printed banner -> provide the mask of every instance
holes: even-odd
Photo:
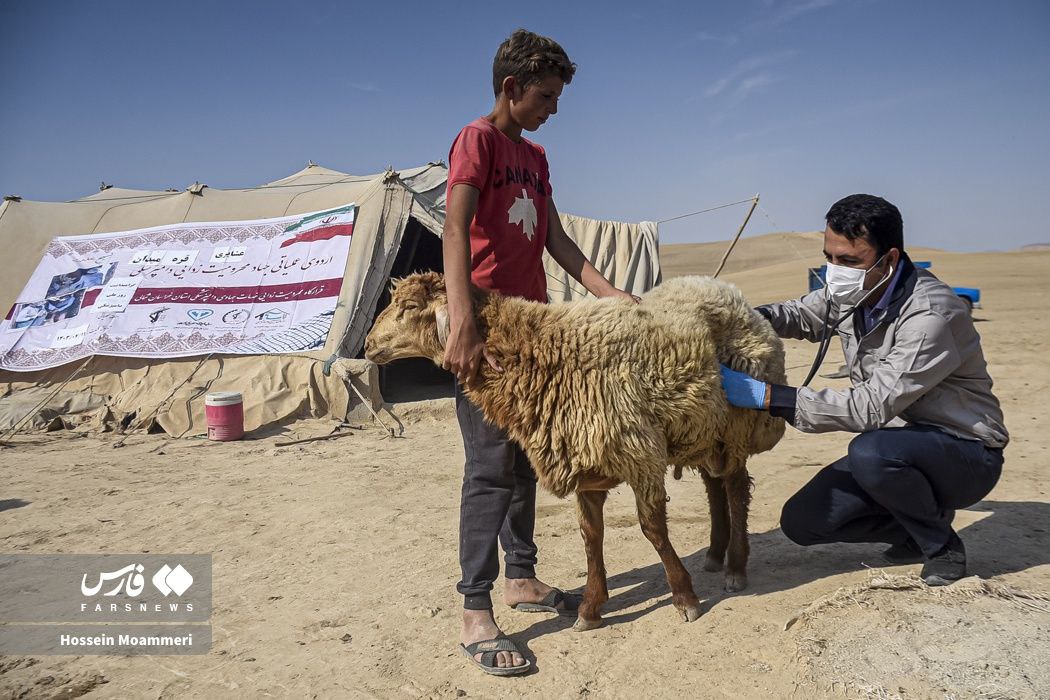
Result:
[[[15,305],[0,324],[0,369],[28,371],[53,367],[94,354],[158,358],[208,354],[253,354],[299,352],[324,346],[342,285],[354,225],[355,204],[312,214],[251,221],[179,224],[115,233],[54,238]]]

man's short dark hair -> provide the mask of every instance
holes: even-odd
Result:
[[[502,91],[502,83],[506,77],[513,76],[523,89],[532,83],[538,82],[551,75],[556,75],[566,84],[570,83],[576,69],[576,64],[570,61],[566,53],[558,43],[551,39],[519,28],[507,39],[498,48],[493,64],[493,83],[494,93],[497,99]]]
[[[904,253],[903,224],[900,212],[896,206],[880,197],[866,194],[853,194],[837,201],[829,210],[825,216],[828,227],[833,231],[851,240],[864,237],[875,249],[878,255],[883,255],[892,248],[897,248]]]

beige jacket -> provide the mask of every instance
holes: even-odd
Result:
[[[979,440],[994,448],[1002,448],[1009,442],[1000,405],[994,394],[978,334],[968,310],[952,289],[926,270],[918,269],[906,258],[885,316],[865,335],[859,336],[852,316],[837,328],[853,387],[843,390],[799,388],[796,395],[793,425],[801,431],[815,433],[833,431],[865,432],[885,427],[897,417],[907,423],[932,426],[959,438]],[[825,290],[818,290],[799,299],[759,307],[780,337],[820,341],[826,304]],[[831,310],[832,323],[840,314],[834,304]]]

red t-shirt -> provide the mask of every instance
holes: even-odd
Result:
[[[548,217],[548,201],[551,196],[548,165],[543,148],[525,139],[515,142],[484,118],[480,118],[463,128],[453,143],[449,155],[448,192],[458,183],[465,183],[479,189],[478,207],[470,226],[471,280],[478,287],[541,302],[547,302],[546,279],[542,261],[547,235]]]

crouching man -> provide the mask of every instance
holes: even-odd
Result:
[[[925,562],[920,576],[930,585],[945,585],[966,576],[966,557],[963,543],[952,527],[955,510],[971,506],[985,497],[999,480],[1008,436],[972,317],[952,289],[925,270],[917,269],[904,251],[902,218],[898,209],[880,197],[858,194],[841,199],[827,212],[823,246],[827,264],[826,288],[798,299],[757,307],[781,337],[821,341],[830,299],[830,323],[841,342],[852,386],[842,391],[766,384],[723,366],[723,386],[732,405],[771,411],[804,432],[844,431],[861,433],[850,442],[847,455],[824,468],[783,506],[781,528],[790,539],[802,545],[842,542],[881,542],[891,545],[884,554],[891,563]]]

